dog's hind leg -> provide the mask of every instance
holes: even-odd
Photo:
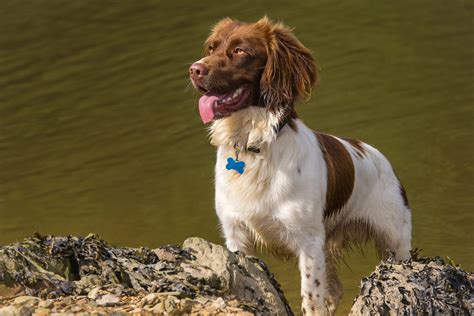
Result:
[[[412,230],[411,221],[411,210],[407,207],[403,206],[395,211],[385,210],[388,213],[390,220],[383,220],[373,221],[372,223],[375,233],[374,239],[376,247],[380,257],[383,259],[387,259],[387,250],[394,252],[396,260],[405,260],[410,258],[411,242],[411,234]]]
[[[332,300],[328,290],[327,269],[325,251],[325,237],[322,235],[309,237],[301,247],[299,257],[299,267],[301,275],[301,286],[302,308],[303,315],[333,315],[335,311],[336,305]]]
[[[392,225],[390,228],[387,227],[384,233],[386,241],[386,248],[387,248],[395,253],[395,258],[398,260],[406,260],[410,258],[411,242],[412,227],[411,222],[411,211],[406,206],[399,214],[400,218],[397,224]],[[379,251],[383,249],[379,249]]]
[[[400,229],[401,233],[398,239],[398,243],[396,247],[394,247],[395,256],[397,260],[406,260],[410,258],[411,256],[410,252],[412,248],[411,247],[411,234],[412,230],[411,225],[411,221],[409,221],[403,225]]]

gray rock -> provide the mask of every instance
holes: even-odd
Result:
[[[43,300],[39,302],[38,307],[41,308],[45,308],[47,309],[52,307],[54,303],[54,301],[50,299],[46,299],[48,300]]]
[[[474,315],[474,274],[463,271],[460,267],[448,265],[439,257],[431,258],[418,258],[416,254],[412,259],[402,262],[396,262],[392,257],[386,262],[381,262],[370,276],[362,280],[360,293],[354,302],[349,315]]]
[[[160,296],[159,293],[151,293],[147,295],[138,303],[142,306],[149,305],[153,305],[160,300]]]
[[[111,294],[106,294],[97,299],[96,301],[97,305],[102,306],[114,306],[120,303],[120,301],[119,297],[116,296]]]
[[[176,297],[172,296],[169,296],[165,299],[164,304],[164,308],[167,313],[171,313],[175,311],[176,311],[176,307],[178,306],[179,302],[179,301]]]
[[[101,287],[96,287],[94,288],[88,292],[87,296],[88,298],[93,300],[97,299],[99,295],[98,295],[100,288]]]
[[[0,307],[0,316],[13,316],[21,314],[19,312],[20,310],[16,307],[12,305],[8,306]]]
[[[41,300],[40,298],[29,296],[19,296],[14,298],[11,305],[2,307],[1,300],[0,301],[0,316],[29,315],[33,313],[37,308]]]
[[[36,297],[30,296],[19,296],[14,299],[13,304],[16,305],[24,307],[33,307],[37,305],[40,301],[40,299]]]
[[[230,252],[224,247],[210,243],[200,238],[189,238],[183,243],[183,247],[164,246],[157,249],[112,247],[95,235],[84,237],[57,237],[36,235],[21,243],[0,247],[0,294],[4,295],[0,301],[0,315],[15,315],[44,314],[48,312],[65,314],[75,312],[89,314],[127,314],[131,313],[184,314],[267,315],[293,315],[291,310],[277,282],[264,263],[258,258]],[[374,273],[362,280],[360,294],[354,302],[350,315],[474,315],[473,274],[465,272],[461,268],[447,265],[439,258],[415,258],[399,264],[392,259],[378,265]]]
[[[183,244],[183,248],[189,250],[195,257],[194,261],[198,265],[190,266],[184,265],[185,271],[193,271],[194,276],[208,279],[220,284],[223,288],[228,288],[231,293],[241,300],[258,300],[262,307],[271,314],[277,315],[283,315],[292,313],[289,306],[278,284],[264,263],[258,258],[230,252],[224,247],[207,242],[200,238],[188,238]],[[225,301],[218,299],[212,304],[220,307]],[[197,266],[202,267],[198,272],[192,269]]]
[[[175,246],[164,246],[157,249],[114,247],[94,235],[83,237],[58,237],[36,235],[19,243],[0,247],[0,285],[5,293],[14,293],[18,291],[42,298],[40,308],[51,307],[54,312],[65,313],[70,312],[78,304],[85,313],[113,313],[163,311],[171,314],[194,313],[210,314],[217,312],[234,314],[292,315],[292,312],[278,284],[263,262],[256,258],[230,252],[224,247],[210,243],[200,238],[190,238],[185,241],[182,248]],[[15,306],[13,300],[9,299],[0,305]],[[46,298],[55,300],[53,304],[43,302]],[[91,300],[87,304],[79,303],[87,299]],[[9,288],[16,288],[13,292]]]

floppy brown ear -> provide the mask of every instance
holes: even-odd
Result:
[[[313,58],[310,52],[294,35],[289,28],[280,23],[275,24],[265,17],[256,23],[268,29],[268,37],[267,60],[266,65],[261,77],[260,86],[261,94],[265,105],[270,108],[276,109],[282,106],[285,107],[292,106],[299,98],[308,99],[311,94],[312,88],[316,83],[318,79],[317,67]]]

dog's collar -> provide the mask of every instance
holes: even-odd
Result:
[[[237,142],[234,145],[235,155],[235,159],[232,157],[228,157],[226,167],[227,170],[234,170],[241,175],[244,173],[246,165],[245,161],[239,161],[239,154],[242,149]],[[280,132],[284,126],[290,122],[292,116],[286,115],[282,121],[274,127],[274,128],[278,138]],[[252,146],[248,146],[250,147],[245,148],[245,151],[251,152],[256,154],[260,153],[260,148]]]
[[[291,120],[292,119],[291,114],[286,114],[280,122],[275,126],[274,127],[275,133],[276,131],[277,136],[277,138],[279,133]]]
[[[260,153],[260,149],[258,147],[250,146],[245,149],[248,151],[256,154]]]

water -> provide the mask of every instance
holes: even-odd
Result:
[[[449,256],[470,271],[474,268],[472,235],[473,211],[472,123],[474,51],[472,1],[411,1],[385,2],[371,1],[302,3],[266,1],[206,2],[185,1],[171,4],[158,1],[8,1],[0,3],[0,244],[10,243],[38,231],[45,234],[84,234],[95,232],[116,245],[155,247],[167,243],[179,243],[189,236],[200,236],[222,244],[213,207],[213,169],[215,149],[208,143],[206,131],[199,118],[196,107],[198,95],[188,85],[187,66],[200,56],[203,41],[214,23],[228,15],[253,22],[264,14],[293,26],[299,39],[313,50],[321,69],[321,84],[309,102],[298,106],[299,114],[309,126],[320,131],[362,139],[383,151],[393,164],[407,189],[413,210],[414,246],[424,249],[424,254]],[[339,314],[347,313],[361,277],[372,270],[376,261],[369,246],[365,257],[354,251],[347,259],[351,269],[341,264],[341,273],[346,292]],[[299,310],[299,279],[295,261],[284,263],[274,259],[267,259],[295,309]]]

